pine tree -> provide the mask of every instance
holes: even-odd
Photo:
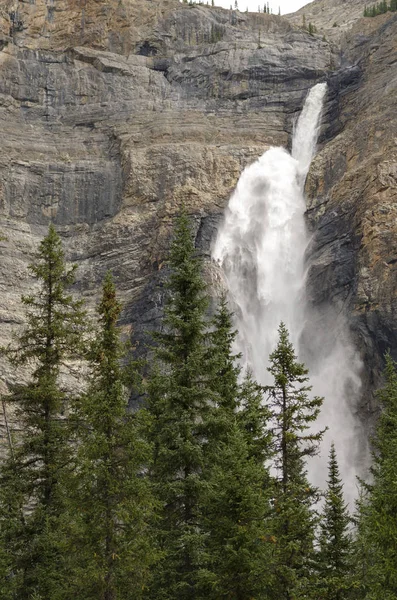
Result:
[[[203,473],[205,462],[205,447],[208,439],[207,422],[215,396],[209,386],[210,368],[206,342],[207,322],[205,315],[208,304],[205,285],[201,275],[201,261],[197,258],[188,217],[184,212],[177,220],[169,261],[171,272],[167,286],[169,293],[163,324],[163,330],[156,335],[155,364],[148,385],[147,411],[153,421],[149,435],[154,447],[154,457],[150,478],[162,507],[156,529],[159,548],[163,553],[163,559],[155,566],[155,578],[148,596],[152,599],[177,600],[199,598],[201,589],[207,576],[205,550],[205,538],[202,528],[204,498],[207,486]]]
[[[210,346],[211,387],[217,394],[211,413],[208,442],[205,455],[206,461],[205,471],[208,484],[208,493],[204,509],[204,526],[207,533],[206,545],[211,584],[205,598],[217,600],[221,598],[240,600],[267,598],[266,592],[269,582],[270,533],[268,526],[270,492],[269,485],[270,476],[264,462],[269,458],[270,438],[266,430],[268,411],[261,410],[262,390],[249,376],[240,387],[238,380],[240,369],[236,362],[240,355],[233,355],[232,349],[236,333],[232,327],[232,316],[223,296],[213,321],[214,329],[209,336]]]
[[[237,362],[241,356],[240,354],[233,354],[233,347],[235,339],[237,335],[237,331],[233,329],[232,319],[232,315],[228,308],[226,297],[222,294],[216,312],[212,320],[213,330],[207,335],[208,351],[207,349],[208,363],[211,367],[212,385],[212,389],[218,393],[219,408],[230,414],[235,414],[239,401],[239,385],[238,380],[241,369]]]
[[[23,523],[23,517],[21,509],[22,504],[22,500],[18,492],[18,475],[11,460],[10,459],[7,465],[2,465],[0,493],[0,580],[1,583],[0,590],[0,596],[1,600],[14,600],[16,596],[15,593],[18,586],[18,578],[15,569],[15,541],[20,534]]]
[[[206,503],[205,524],[208,535],[206,546],[209,558],[208,568],[211,573],[209,580],[212,585],[204,596],[209,600],[248,600],[252,598],[267,600],[272,580],[270,561],[274,539],[271,534],[269,514],[270,492],[268,485],[269,475],[264,465],[258,463],[250,454],[248,444],[236,418],[224,439],[217,444],[217,456],[210,472],[208,499]]]
[[[317,31],[316,27],[310,22],[309,21],[308,32],[311,35],[313,35],[318,32]]]
[[[309,398],[308,372],[303,364],[298,363],[285,326],[282,322],[279,328],[279,341],[275,351],[271,354],[269,371],[273,377],[274,384],[266,388],[269,395],[275,440],[275,458],[274,462],[277,473],[275,480],[274,507],[274,535],[277,541],[274,546],[275,578],[276,583],[273,592],[273,597],[278,600],[290,600],[304,595],[309,585],[310,573],[310,565],[313,558],[316,520],[312,509],[318,498],[317,491],[308,483],[305,463],[306,459],[317,454],[324,431],[313,433],[312,427],[319,414],[323,399],[319,397]]]
[[[69,517],[72,524],[70,554],[71,558],[70,574],[71,584],[70,595],[74,595],[80,599],[115,600],[139,599],[148,581],[148,568],[153,558],[148,533],[148,527],[152,505],[147,479],[141,476],[149,461],[149,446],[142,438],[141,412],[132,413],[127,410],[128,401],[127,386],[138,375],[129,365],[121,366],[125,356],[125,349],[119,338],[117,323],[121,311],[112,277],[108,272],[103,283],[102,298],[98,308],[100,327],[91,351],[91,374],[88,390],[76,403],[73,418],[77,431],[77,453],[74,469],[71,500],[69,506]]]
[[[351,521],[343,495],[343,486],[339,472],[335,448],[332,443],[329,457],[328,484],[320,526],[319,550],[317,559],[318,587],[318,597],[328,600],[345,600],[353,586],[352,576],[353,558],[353,543],[349,528]]]
[[[268,406],[264,403],[263,392],[263,387],[258,384],[253,378],[251,371],[248,369],[239,389],[239,409],[237,415],[239,422],[239,426],[243,433],[248,450],[249,457],[254,459],[258,464],[263,465],[272,457],[273,452],[272,433],[269,427],[271,413]],[[270,481],[265,481],[265,485],[270,485]]]
[[[15,345],[5,351],[15,367],[24,366],[32,370],[29,383],[14,385],[6,401],[14,407],[16,418],[20,427],[13,453],[1,471],[1,487],[8,490],[7,495],[2,494],[0,512],[9,514],[9,526],[3,522],[2,538],[6,543],[10,569],[1,593],[7,598],[8,585],[13,586],[17,598],[39,597],[43,600],[54,600],[61,596],[64,579],[62,568],[65,545],[64,526],[64,493],[62,479],[69,457],[65,420],[62,416],[65,410],[67,397],[60,384],[60,370],[65,361],[81,356],[85,317],[81,304],[66,293],[66,288],[73,284],[75,267],[66,268],[60,238],[51,224],[48,234],[41,243],[35,261],[30,268],[34,277],[40,284],[37,293],[21,298],[26,310],[27,322]]]
[[[360,574],[364,584],[365,596],[368,600],[382,599],[389,600],[396,597],[397,591],[397,548],[396,544],[397,534],[397,377],[396,366],[391,356],[386,354],[385,385],[378,394],[382,410],[373,444],[373,464],[371,469],[373,480],[372,484],[365,486],[364,495],[359,505],[358,526],[358,545],[361,555]]]

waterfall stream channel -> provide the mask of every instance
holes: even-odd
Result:
[[[278,337],[277,331],[281,320],[286,324],[299,359],[307,365],[314,394],[326,397],[316,429],[328,426],[319,457],[311,460],[307,470],[313,483],[324,489],[327,472],[328,451],[331,441],[335,442],[342,475],[345,483],[345,498],[351,505],[356,495],[356,477],[363,459],[360,453],[361,428],[355,413],[361,394],[361,361],[350,338],[347,320],[331,306],[321,308],[319,312],[311,308],[306,291],[306,276],[310,261],[308,254],[310,238],[305,221],[306,204],[304,194],[304,184],[312,160],[315,154],[323,104],[327,91],[326,83],[314,85],[309,92],[294,131],[291,153],[281,147],[271,147],[256,162],[245,168],[231,197],[213,247],[212,258],[222,269],[238,333],[235,350],[242,354],[242,365],[250,367],[257,381],[264,385],[272,383],[267,369],[269,354],[274,350]]]

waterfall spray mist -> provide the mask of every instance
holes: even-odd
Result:
[[[286,324],[300,359],[304,360],[309,369],[314,393],[325,397],[324,409],[317,425],[329,427],[320,457],[308,464],[309,474],[316,485],[323,486],[327,473],[326,466],[330,439],[334,439],[337,449],[347,498],[350,502],[355,496],[356,450],[355,441],[359,435],[353,411],[360,394],[360,361],[350,340],[347,326],[342,317],[336,318],[330,306],[321,314],[312,312],[305,295],[305,254],[309,240],[305,225],[304,215],[306,208],[303,189],[305,179],[315,152],[322,107],[326,91],[326,84],[317,84],[309,93],[294,132],[291,155],[284,148],[271,148],[243,172],[227,207],[223,224],[219,230],[213,250],[213,258],[221,267],[225,277],[238,331],[237,350],[242,353],[244,363],[251,367],[257,380],[263,384],[271,383],[267,370],[268,358],[277,341],[277,330],[281,319]]]

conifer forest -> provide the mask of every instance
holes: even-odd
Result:
[[[382,411],[372,442],[372,467],[367,479],[358,481],[359,493],[355,508],[346,505],[335,445],[329,447],[327,489],[314,488],[308,477],[308,465],[318,452],[324,433],[316,424],[324,399],[312,394],[308,370],[298,360],[286,326],[280,322],[278,341],[268,360],[272,385],[259,386],[249,369],[244,372],[233,349],[236,333],[226,297],[220,297],[216,311],[209,311],[209,297],[187,214],[183,211],[176,220],[169,256],[166,301],[162,327],[153,337],[147,360],[131,360],[131,350],[123,344],[117,324],[122,310],[111,272],[105,277],[95,319],[88,316],[83,303],[70,291],[79,273],[66,263],[59,235],[51,224],[29,269],[39,286],[22,300],[27,320],[11,344],[1,350],[17,371],[24,368],[25,377],[2,398],[4,416],[17,415],[19,429],[8,428],[8,450],[0,469],[0,599],[5,600],[144,600],[193,600],[395,599],[397,590],[397,370],[392,358],[387,354],[383,386],[377,392]],[[63,388],[62,370],[72,368],[78,384],[74,392]],[[131,395],[139,400],[128,406]]]
[[[0,600],[397,600],[397,0],[0,0]]]

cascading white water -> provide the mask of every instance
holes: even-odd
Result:
[[[304,220],[305,204],[302,187],[314,153],[323,100],[326,90],[326,84],[318,84],[310,92],[297,125],[293,141],[293,157],[284,148],[271,148],[254,163],[245,169],[230,200],[223,225],[219,230],[212,256],[222,267],[236,314],[239,333],[239,348],[245,359],[252,367],[256,376],[262,383],[266,383],[266,361],[277,340],[277,329],[281,320],[285,322],[296,345],[298,341],[303,320],[304,256],[308,241]]]
[[[292,155],[282,148],[271,148],[254,163],[244,170],[229,203],[213,249],[213,258],[221,267],[225,277],[238,331],[237,350],[242,353],[244,363],[251,367],[257,380],[263,384],[270,383],[267,367],[269,355],[276,345],[280,320],[286,324],[299,357],[303,356],[310,371],[313,393],[324,395],[326,399],[319,425],[325,424],[329,426],[327,437],[334,440],[340,455],[341,470],[345,479],[354,479],[355,468],[352,447],[352,438],[355,434],[355,426],[349,401],[358,397],[360,385],[359,371],[360,365],[342,320],[334,321],[332,333],[327,333],[322,326],[321,315],[316,315],[316,351],[311,353],[304,341],[312,336],[304,335],[306,324],[310,320],[305,295],[305,253],[309,240],[305,225],[304,216],[306,208],[303,190],[305,179],[315,152],[322,107],[326,91],[326,84],[317,84],[309,93],[295,130],[292,146]],[[325,443],[322,457],[309,468],[315,484],[323,486],[329,445]],[[355,496],[355,481],[347,491],[349,501]]]
[[[266,384],[266,359],[276,343],[278,325],[282,319],[294,336],[301,311],[300,297],[304,279],[304,253],[307,242],[303,217],[305,204],[297,178],[299,163],[283,148],[271,148],[243,172],[228,206],[224,223],[219,231],[212,257],[220,263],[226,278],[229,292],[236,315],[239,338],[239,348],[246,362],[250,364],[258,380]]]
[[[318,129],[323,103],[327,88],[326,83],[316,85],[312,88],[307,97],[301,114],[297,123],[292,142],[292,156],[299,161],[299,173],[302,177],[301,185],[303,185],[312,160],[315,154],[318,135]]]

